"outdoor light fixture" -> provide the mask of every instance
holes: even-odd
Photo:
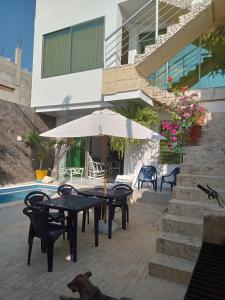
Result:
[[[22,142],[23,138],[22,140],[22,136],[17,136],[17,138],[16,138],[18,142]]]

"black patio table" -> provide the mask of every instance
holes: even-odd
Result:
[[[108,187],[105,193],[104,188],[98,187],[97,188],[89,189],[79,189],[79,194],[84,196],[88,196],[97,197],[106,201],[108,200],[109,207],[108,214],[108,238],[111,239],[112,237],[112,228],[113,208],[113,199],[123,199],[125,200],[121,202],[125,205],[122,205],[122,228],[126,230],[126,201],[127,197],[131,195],[131,191],[127,190],[114,189],[110,188],[109,190]]]
[[[77,218],[78,212],[86,210],[90,208],[94,208],[94,220],[95,242],[95,247],[99,246],[98,245],[98,223],[100,216],[100,208],[104,200],[98,198],[76,195],[72,195],[68,196],[64,196],[40,202],[41,207],[56,209],[66,211],[68,212],[67,222],[68,234],[70,246],[70,260],[75,262],[77,259]]]

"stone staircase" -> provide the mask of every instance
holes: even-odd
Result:
[[[137,55],[135,61],[136,70],[138,71],[141,76],[146,77],[150,76],[153,73],[162,65],[162,59],[163,57],[164,63],[170,59],[173,55],[177,53],[188,44],[197,38],[206,31],[213,25],[214,19],[213,21],[212,5],[211,0],[206,0],[192,6],[191,5],[191,10],[187,13],[178,17],[178,23],[167,26],[167,32],[159,36],[155,44],[145,47],[145,54]],[[177,5],[183,1],[174,1],[174,5]]]
[[[199,183],[203,185],[208,184],[219,192],[221,196],[225,199],[225,136],[224,132],[225,126],[225,113],[221,113],[213,113],[203,129],[203,133],[198,146],[187,147],[186,154],[184,158],[184,162],[181,166],[181,172],[177,178],[177,184],[172,194],[172,198],[168,204],[168,212],[163,219],[162,232],[156,242],[156,253],[149,263],[149,274],[158,277],[179,283],[186,284],[189,282],[202,242],[203,220],[204,214],[207,212],[220,210],[216,201],[208,200],[207,196],[195,186]]]

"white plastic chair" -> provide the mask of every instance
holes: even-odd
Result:
[[[97,162],[93,161],[93,160],[89,155],[89,175],[90,177],[97,178],[104,177],[105,172],[104,167],[104,163],[100,162]]]

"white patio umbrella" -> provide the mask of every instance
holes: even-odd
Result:
[[[95,111],[90,114],[75,120],[69,122],[59,126],[53,129],[41,134],[41,136],[45,137],[64,138],[79,137],[98,136],[112,136],[128,138],[141,139],[148,139],[154,141],[165,139],[161,135],[131,120],[119,114],[107,109],[99,111]]]
[[[46,132],[45,132],[40,135],[44,137],[63,138],[82,137],[97,136],[112,136],[128,138],[141,139],[148,139],[153,141],[157,141],[165,138],[159,134],[129,119],[119,114],[107,109],[99,111],[95,111],[90,114],[75,120],[66,123]],[[107,141],[105,138],[105,152],[104,159],[105,167],[104,188],[106,191],[106,182],[107,176],[106,172],[107,160]]]

